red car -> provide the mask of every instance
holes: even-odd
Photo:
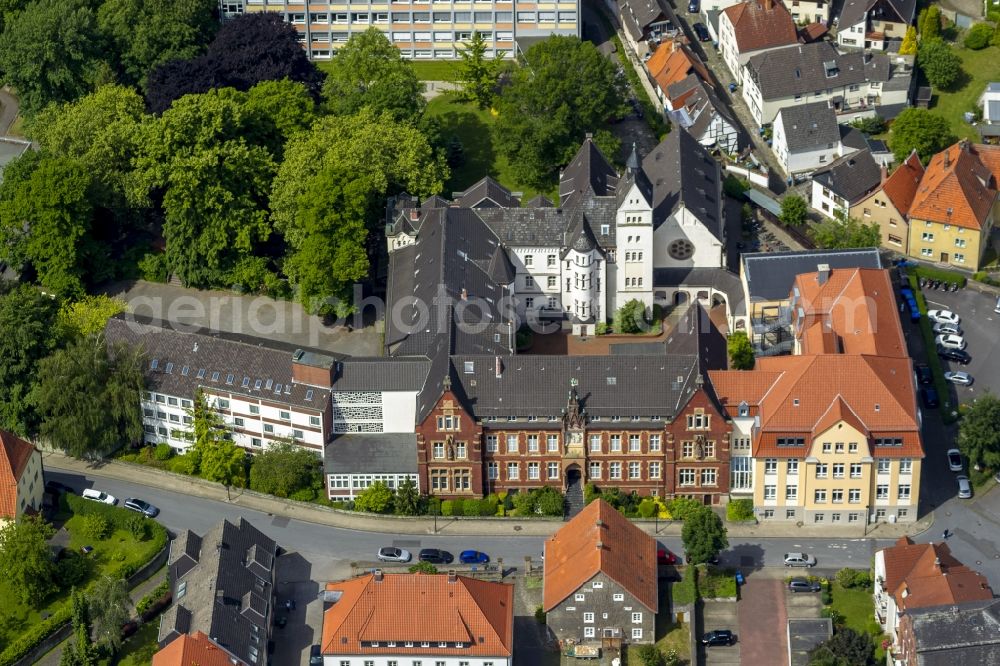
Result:
[[[678,560],[676,556],[665,548],[657,548],[657,561],[658,565],[673,565],[677,564]]]

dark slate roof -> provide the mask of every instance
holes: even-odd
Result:
[[[526,208],[549,208],[554,206],[553,202],[543,195],[539,194],[534,197],[522,205]]]
[[[181,633],[201,631],[248,664],[264,663],[267,653],[267,637],[273,612],[271,603],[277,554],[277,544],[241,517],[237,525],[226,520],[210,530],[201,538],[195,566],[182,569],[174,566],[190,557],[172,548],[168,564],[174,603],[161,619],[159,631],[159,643],[164,644]],[[251,655],[251,648],[256,648],[259,657],[255,660]],[[256,635],[260,637],[258,643],[251,640]]]
[[[863,21],[867,12],[871,12],[872,17],[910,25],[915,17],[916,0],[846,0],[837,23],[843,31]]]
[[[417,450],[416,433],[351,433],[336,436],[325,449],[324,470],[326,474],[375,473],[417,473]]]
[[[830,638],[833,634],[832,621],[828,618],[819,618],[817,619],[787,619],[787,632],[790,640],[789,651],[791,655],[790,666],[808,666],[810,662],[809,653],[814,647]]]
[[[857,201],[877,188],[881,182],[881,169],[869,151],[866,149],[843,156],[821,169],[814,172],[811,179],[852,203]]]
[[[662,19],[664,13],[657,0],[619,0],[618,4],[620,16],[624,27],[632,38],[637,41],[642,38],[646,29],[650,24]]]
[[[751,57],[746,65],[750,76],[756,83],[764,100],[770,100],[810,93],[822,88],[845,86],[873,81],[889,82],[890,66],[886,54],[874,54],[857,51],[840,54],[831,43],[823,41],[809,44],[801,44],[765,52]],[[836,76],[827,76],[827,64],[835,64]]]
[[[698,360],[695,355],[668,355],[654,358],[647,355],[572,356],[521,355],[501,359],[502,369],[500,378],[496,376],[494,356],[452,356],[452,384],[457,396],[476,418],[518,416],[559,417],[567,403],[566,392],[575,378],[583,407],[591,417],[638,416],[647,423],[652,415],[665,419],[674,417],[690,398],[697,386]],[[627,428],[628,420],[623,418],[622,425]],[[469,373],[466,364],[471,364]]]
[[[491,177],[487,176],[463,192],[453,192],[453,197],[459,206],[471,208],[488,208],[492,207],[515,208],[520,206],[520,200],[507,189]]]
[[[708,85],[705,84],[697,74],[692,72],[683,79],[668,86],[666,95],[673,100],[687,92],[692,91],[685,101],[685,106],[692,108],[690,112],[694,120],[686,130],[700,141],[709,127],[711,122],[715,116],[719,116],[736,131],[739,126],[729,114],[725,106]]]
[[[601,197],[614,196],[618,181],[618,174],[601,152],[591,138],[587,137],[579,150],[560,175],[559,189],[560,205],[566,207],[571,198],[590,195]]]
[[[859,130],[849,125],[839,125],[840,135],[840,140],[843,147],[855,150],[861,150],[869,147],[869,139]]]
[[[698,141],[687,132],[671,132],[643,161],[643,169],[653,186],[653,222],[659,224],[683,205],[704,224],[713,235],[722,241],[724,233],[723,207],[720,170],[718,164]]]
[[[332,391],[419,391],[424,384],[431,362],[425,357],[416,357],[376,357],[372,358],[356,357],[346,359],[338,365]]]
[[[692,288],[699,287],[711,287],[726,294],[729,302],[729,307],[733,316],[743,316],[746,312],[742,285],[738,276],[724,268],[699,268],[679,267],[677,268],[664,268],[654,269],[654,289],[669,286],[680,286]]]
[[[572,218],[571,225],[566,232],[563,247],[571,249],[581,253],[587,253],[598,247],[598,244],[587,220],[584,215],[577,215]]]
[[[744,277],[751,302],[756,301],[780,301],[788,298],[796,277],[800,274],[815,272],[819,264],[828,264],[832,269],[855,268],[868,268],[879,269],[883,268],[879,251],[873,247],[860,249],[798,251],[759,253],[744,253],[742,257]]]
[[[840,140],[840,131],[834,109],[825,101],[784,107],[778,113],[783,125],[789,152],[808,151],[826,147],[831,144],[836,145]]]
[[[923,609],[908,610],[907,614],[912,618],[914,638],[916,643],[917,663],[921,666],[946,666],[1000,664],[1000,600],[988,600],[952,606],[942,606]]]
[[[109,319],[104,331],[108,343],[123,343],[141,350],[144,354],[144,373],[148,389],[176,396],[192,396],[201,388],[282,402],[302,408],[327,409],[329,402],[329,389],[300,384],[292,379],[294,346],[270,340],[222,334],[204,329],[176,330],[168,323],[124,313]],[[318,357],[335,358],[326,351],[311,350]]]

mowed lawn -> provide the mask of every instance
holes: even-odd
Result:
[[[538,190],[517,182],[511,173],[509,163],[494,150],[491,133],[495,122],[495,117],[490,110],[479,109],[477,105],[461,101],[456,94],[446,93],[429,101],[425,114],[440,121],[442,135],[446,140],[453,135],[462,143],[464,162],[452,168],[452,174],[445,186],[444,196],[450,198],[452,192],[464,190],[488,174],[512,191],[522,193],[522,201],[526,201],[539,194]],[[541,192],[555,202],[557,196],[557,190]]]
[[[1000,47],[993,46],[977,51],[971,50],[954,45],[953,50],[962,59],[964,74],[964,83],[956,91],[946,91],[934,90],[931,110],[947,119],[955,135],[960,138],[967,138],[975,142],[979,142],[979,135],[973,126],[965,122],[963,117],[964,113],[974,109],[988,82],[1000,78]]]

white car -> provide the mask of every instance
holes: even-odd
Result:
[[[799,566],[808,568],[816,565],[816,558],[800,551],[796,553],[788,553],[784,554],[783,562],[785,567]]]
[[[411,554],[408,550],[395,547],[383,547],[378,550],[377,558],[379,561],[388,562],[409,562],[411,559]]]
[[[962,336],[947,334],[949,335],[938,335],[935,339],[935,344],[947,349],[952,349],[965,350],[967,346],[967,343]]]
[[[961,454],[958,449],[949,449],[947,452],[947,457],[950,471],[957,472],[961,472],[963,469]]]
[[[947,381],[957,385],[966,386],[971,386],[974,380],[967,372],[961,371],[949,371],[944,373],[944,377]]]
[[[947,310],[929,310],[927,313],[928,318],[935,323],[948,323],[956,325],[960,324],[961,320],[957,314]]]
[[[958,497],[964,499],[972,498],[972,491],[968,476],[963,475],[956,477],[958,485]]]
[[[113,505],[117,504],[118,500],[114,496],[95,489],[84,489],[81,494],[82,497],[88,499],[102,503]]]
[[[960,336],[964,334],[962,330],[958,325],[947,323],[937,323],[933,325],[932,329],[935,334],[947,334]]]

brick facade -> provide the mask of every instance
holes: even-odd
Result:
[[[440,497],[480,497],[484,496],[484,471],[482,445],[482,427],[463,407],[447,385],[444,392],[426,418],[416,426],[418,471],[421,487],[428,494]]]
[[[666,450],[668,474],[667,496],[685,496],[700,500],[707,504],[718,504],[729,494],[731,425],[703,388],[695,393],[676,419],[666,426]]]

